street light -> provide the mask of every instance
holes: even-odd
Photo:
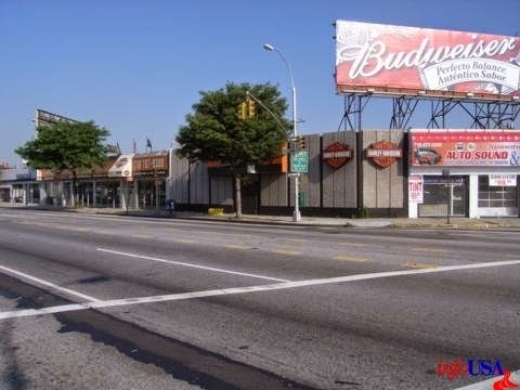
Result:
[[[298,135],[297,128],[297,119],[296,96],[296,89],[295,85],[292,71],[289,63],[285,56],[282,52],[272,45],[268,44],[264,44],[263,48],[268,51],[273,51],[277,53],[282,59],[286,66],[289,73],[291,85],[292,95],[292,103],[293,125],[293,139],[296,140]],[[299,208],[299,173],[295,173],[293,176],[294,180],[294,204],[293,221],[298,222],[301,220],[301,216]]]

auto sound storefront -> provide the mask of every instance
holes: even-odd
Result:
[[[519,217],[519,194],[518,177],[520,173],[520,130],[478,130],[474,129],[458,130],[413,129],[409,131],[410,159],[409,166],[408,199],[409,218],[426,217],[458,216],[474,218],[487,217]]]

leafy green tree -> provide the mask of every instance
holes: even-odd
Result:
[[[41,125],[36,128],[36,138],[17,148],[15,152],[27,161],[27,165],[35,169],[49,169],[56,173],[66,170],[70,170],[73,177],[73,201],[75,201],[77,190],[77,174],[79,169],[90,169],[97,164],[101,164],[106,161],[108,148],[105,143],[106,138],[110,135],[109,131],[96,125],[93,121],[87,122],[67,122],[63,121],[48,125]]]
[[[282,98],[277,88],[269,84],[261,84],[251,85],[247,83],[238,84],[229,82],[224,88],[214,91],[200,92],[200,101],[192,106],[193,112],[185,116],[186,124],[180,127],[176,140],[180,147],[177,152],[179,156],[206,162],[217,161],[229,165],[233,174],[235,185],[234,206],[237,218],[242,217],[241,190],[241,181],[247,171],[247,166],[255,166],[260,162],[279,156],[291,130],[291,122],[283,118],[287,107],[286,99]],[[248,110],[247,103],[254,108],[254,113]]]

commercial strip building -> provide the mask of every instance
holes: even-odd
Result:
[[[308,156],[308,171],[300,174],[299,205],[303,216],[356,217],[442,217],[449,216],[477,218],[482,217],[518,217],[520,208],[520,130],[461,130],[413,129],[406,131],[394,130],[344,131],[304,136]],[[161,151],[153,153],[125,154],[107,159],[106,165],[77,173],[77,207],[136,209],[151,208],[167,208],[167,200],[173,200],[177,209],[206,212],[210,208],[223,208],[228,212],[233,212],[234,182],[230,168],[218,163],[195,162],[177,157],[174,151]],[[295,199],[290,175],[291,157],[289,152],[249,170],[244,169],[241,190],[244,214],[291,215]],[[48,171],[22,169],[0,177],[0,193],[4,201],[69,206],[73,205],[72,193],[73,181],[71,172],[65,171],[55,175]]]
[[[0,177],[0,192],[3,202],[11,202],[69,207],[116,208],[150,208],[164,206],[166,197],[165,186],[167,179],[169,156],[169,151],[160,151],[140,154],[139,153],[109,157],[105,164],[90,169],[78,170],[76,180],[76,200],[73,195],[74,180],[72,172],[67,170],[58,173],[54,173],[48,170],[33,170],[29,168],[20,168],[16,177],[8,170],[2,170]]]

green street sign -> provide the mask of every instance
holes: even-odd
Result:
[[[303,150],[297,152],[293,154],[291,154],[290,165],[290,172],[307,173],[308,171],[308,151]]]

